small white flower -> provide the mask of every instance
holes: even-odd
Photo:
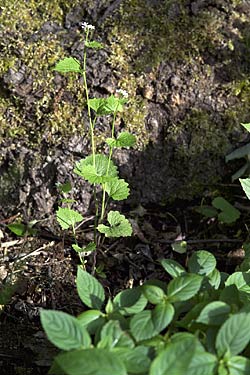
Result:
[[[116,93],[121,95],[126,98],[128,97],[128,94],[126,90],[121,89],[117,89],[116,92]]]
[[[86,29],[90,30],[94,30],[95,28],[96,27],[92,25],[87,23],[88,22],[83,22],[82,24],[81,22],[81,26],[84,30],[88,30]]]

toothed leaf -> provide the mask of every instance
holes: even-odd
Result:
[[[105,234],[105,237],[122,237],[131,236],[132,232],[132,228],[130,222],[126,219],[124,215],[121,214],[117,211],[110,211],[108,214],[108,218],[107,218],[110,225],[111,226],[102,225],[104,224],[99,224],[97,228],[99,232]]]
[[[103,48],[103,44],[99,42],[95,41],[87,41],[86,43],[85,41],[85,46],[89,48],[95,49],[99,49]]]
[[[57,220],[60,225],[62,229],[67,229],[71,226],[75,225],[78,222],[82,221],[83,219],[82,215],[78,213],[78,212],[68,208],[62,208],[60,207],[56,212],[56,214]]]
[[[70,58],[65,58],[57,63],[54,69],[53,67],[53,71],[54,70],[61,73],[70,72],[81,72],[81,67],[80,62],[76,59],[72,57],[68,57]]]
[[[118,200],[121,200],[126,199],[129,195],[129,191],[128,183],[123,179],[113,178],[112,180],[108,181],[105,185],[105,190],[112,199],[120,201]]]
[[[92,155],[85,158],[76,163],[76,165],[74,169],[74,173],[84,178],[91,183],[103,183],[107,182],[112,178],[116,177],[118,173],[117,168],[111,159],[110,162],[107,156],[98,153],[95,157],[95,167],[93,164],[93,157]],[[108,169],[109,165],[109,171]],[[108,170],[108,174],[107,171]]]
[[[127,132],[124,132],[120,133],[117,139],[111,138],[107,138],[106,142],[109,146],[114,148],[125,147],[133,147],[136,142],[136,137],[132,134]]]

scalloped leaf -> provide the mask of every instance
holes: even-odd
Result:
[[[82,221],[83,219],[82,215],[77,212],[77,211],[67,208],[65,208],[59,207],[57,211],[56,212],[56,216],[57,220],[60,225],[62,229],[67,229],[71,226],[75,225],[78,222]]]
[[[67,57],[62,60],[59,61],[53,69],[55,71],[62,73],[70,72],[74,72],[81,73],[81,66],[79,61],[75,58],[71,57]]]
[[[86,41],[85,44],[86,47],[94,49],[100,49],[104,47],[102,43],[95,41]]]
[[[117,211],[109,211],[107,219],[110,225],[111,226],[108,226],[101,224],[98,225],[97,230],[101,233],[105,234],[105,237],[124,237],[131,236],[132,234],[132,227],[129,221],[125,217],[125,216],[121,214]]]
[[[123,179],[113,178],[112,180],[108,181],[105,185],[105,190],[111,198],[118,201],[121,200],[126,199],[129,195],[130,191],[128,183]]]
[[[134,146],[136,142],[136,137],[132,134],[128,132],[121,132],[117,138],[118,139],[112,138],[107,138],[106,142],[109,146],[113,148],[130,147]]]
[[[95,157],[95,167],[93,164],[93,156],[91,155],[83,159],[76,163],[76,165],[73,172],[82,177],[91,183],[97,183],[99,184],[107,182],[118,175],[117,168],[111,159],[109,163],[109,158],[106,156],[98,153]],[[108,174],[107,172],[108,169]]]
[[[127,99],[115,97],[116,96],[112,95],[107,98],[95,98],[89,99],[89,104],[90,108],[94,110],[98,116],[107,115],[123,111],[123,104],[125,104]]]

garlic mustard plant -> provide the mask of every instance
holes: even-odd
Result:
[[[118,89],[115,94],[104,98],[90,98],[86,72],[87,58],[87,52],[89,48],[96,49],[103,48],[102,44],[92,39],[92,35],[95,27],[85,22],[81,24],[84,34],[84,47],[83,60],[80,61],[73,57],[66,57],[57,63],[54,70],[60,73],[69,73],[74,72],[79,74],[83,79],[83,88],[86,98],[89,127],[91,150],[91,154],[83,159],[76,162],[74,170],[75,174],[88,181],[93,187],[93,191],[95,206],[94,241],[89,243],[84,249],[78,245],[76,231],[76,224],[83,220],[83,216],[78,212],[71,208],[71,206],[74,200],[67,199],[67,194],[70,190],[70,186],[66,184],[60,186],[61,193],[65,196],[62,200],[62,207],[59,207],[56,213],[58,223],[63,230],[72,229],[75,242],[72,247],[79,255],[82,264],[83,266],[85,262],[81,255],[97,250],[100,242],[100,236],[113,237],[130,236],[132,233],[132,228],[130,223],[127,218],[118,211],[109,211],[108,206],[110,199],[118,201],[126,199],[130,192],[128,183],[123,179],[119,177],[118,169],[112,159],[114,149],[133,146],[136,141],[135,136],[127,132],[122,132],[116,136],[115,124],[118,113],[122,112],[125,105],[128,99],[128,93],[122,89]],[[111,134],[106,140],[109,150],[108,155],[102,154],[96,152],[96,142],[95,129],[98,125],[98,122],[101,116],[109,116],[111,119]],[[96,192],[97,186],[100,186],[102,191],[102,197],[99,203]]]

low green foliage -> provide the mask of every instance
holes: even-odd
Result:
[[[240,216],[241,215],[239,210],[237,209],[223,197],[215,197],[212,202],[212,206],[203,205],[195,209],[197,210],[195,211],[203,215],[208,218],[210,218],[217,217],[219,222],[226,224],[231,224],[238,220]]]
[[[173,278],[169,282],[149,281],[138,287],[122,291],[113,298],[106,300],[104,290],[99,281],[79,266],[76,280],[79,297],[88,309],[75,318],[61,311],[41,310],[41,322],[49,340],[63,352],[56,357],[49,374],[89,375],[109,374],[174,375],[215,375],[219,374],[236,375],[249,375],[250,361],[247,354],[250,349],[250,268],[246,271],[237,271],[230,275],[219,272],[216,266],[216,259],[210,252],[202,250],[194,253],[188,261],[187,268],[170,259],[163,259],[161,263],[164,269]],[[248,259],[249,255],[246,250],[247,258],[243,263]]]

